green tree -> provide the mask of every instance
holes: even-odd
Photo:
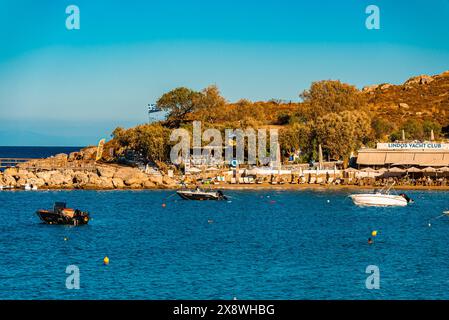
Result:
[[[352,149],[353,143],[352,143],[354,127],[350,122],[344,120],[340,114],[334,113],[330,113],[318,118],[316,121],[315,129],[318,143],[322,145],[324,154],[325,153],[331,158],[337,160],[343,158],[348,158]]]
[[[170,148],[169,140],[170,130],[157,123],[158,124],[148,124],[139,126],[135,128],[136,142],[135,148],[141,152],[147,159],[154,162],[159,161],[164,161],[168,160],[169,156]]]
[[[401,126],[399,131],[400,131],[404,130],[406,139],[411,139],[422,140],[424,137],[424,130],[421,122],[415,119],[410,119],[405,122]]]
[[[113,132],[112,135],[113,139],[118,143],[122,150],[133,147],[135,144],[136,137],[134,133],[134,129],[125,129],[121,127],[117,127]],[[117,150],[118,153],[121,153],[121,150]]]
[[[164,94],[158,99],[157,104],[162,110],[168,111],[168,120],[170,125],[178,125],[183,121],[184,121],[187,114],[193,112],[198,105],[198,102],[201,97],[201,93],[192,90],[184,87],[179,87],[169,92]]]
[[[352,140],[353,144],[352,148],[355,150],[359,148],[363,144],[368,143],[372,135],[371,119],[368,114],[362,111],[344,111],[340,113],[345,123],[351,124],[353,132],[353,136]]]
[[[374,138],[377,140],[384,140],[386,136],[387,136],[393,132],[394,126],[388,121],[384,119],[377,117],[373,119],[372,118],[371,125],[373,132]]]
[[[169,150],[170,146],[169,141],[170,130],[159,123],[155,123],[153,124],[146,124],[137,126],[137,127],[126,130],[120,127],[115,129],[112,135],[114,139],[118,144],[120,148],[115,152],[118,154],[122,154],[127,150],[133,150],[143,155],[147,160],[155,162],[158,161],[166,161],[169,157]]]
[[[197,111],[195,115],[195,120],[199,120],[205,122],[214,123],[217,119],[217,115],[219,115],[221,110],[224,108],[227,102],[224,97],[222,97],[220,92],[217,86],[213,85],[202,90],[202,91],[198,96],[197,105],[195,108]]]
[[[425,135],[425,139],[430,139],[431,133],[432,129],[433,130],[435,138],[437,139],[441,137],[442,130],[442,126],[439,123],[432,121],[427,120],[422,123],[424,135]]]
[[[288,154],[296,150],[300,150],[302,155],[303,161],[308,161],[313,157],[315,144],[314,143],[314,132],[311,124],[294,123],[285,127],[280,130],[279,135],[279,142],[282,152]]]
[[[338,113],[347,110],[354,110],[363,109],[366,105],[366,99],[364,95],[359,92],[355,86],[343,83],[337,80],[323,80],[325,81],[313,82],[310,89],[303,91],[300,95],[307,107],[305,111],[312,120],[329,113]]]
[[[349,159],[351,152],[357,150],[362,144],[366,144],[369,140],[371,133],[370,117],[364,112],[356,111],[344,111],[339,113],[330,113],[318,118],[315,124],[315,131],[317,143],[322,144],[323,152],[333,159],[345,161]]]

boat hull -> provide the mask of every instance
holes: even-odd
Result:
[[[51,211],[43,210],[38,210],[36,213],[42,222],[46,224],[55,225],[75,225],[75,226],[88,224],[90,218],[88,214],[78,215],[80,216],[68,217]]]
[[[221,194],[217,192],[205,192],[185,191],[177,191],[177,193],[182,199],[187,200],[197,200],[201,201],[208,200],[225,200],[226,198]]]
[[[376,206],[385,207],[398,206],[402,207],[408,205],[408,201],[402,196],[397,195],[375,194],[358,194],[350,196],[355,205],[362,206]]]

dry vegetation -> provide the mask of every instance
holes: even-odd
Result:
[[[231,104],[222,97],[217,87],[211,86],[199,92],[186,88],[177,88],[161,96],[157,103],[159,107],[169,112],[167,119],[159,123],[142,125],[128,130],[117,128],[112,135],[114,139],[107,144],[120,154],[129,149],[138,150],[150,161],[167,161],[169,149],[168,133],[170,129],[180,127],[189,128],[194,120],[202,121],[203,128],[212,127],[220,129],[229,128],[247,128],[276,127],[280,129],[280,140],[285,157],[295,150],[301,150],[301,162],[316,159],[317,144],[322,144],[326,158],[347,160],[350,153],[363,145],[372,145],[380,141],[394,141],[400,138],[401,131],[405,130],[408,139],[429,139],[431,129],[437,138],[442,138],[449,133],[449,71],[435,76],[420,76],[409,79],[402,85],[383,84],[367,87],[360,91],[353,86],[339,81],[326,80],[312,83],[311,88],[299,94],[302,102],[288,103],[279,101],[253,102],[244,99]]]

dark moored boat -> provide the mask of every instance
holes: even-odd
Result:
[[[39,217],[43,223],[47,224],[66,225],[84,225],[88,223],[90,219],[88,212],[84,212],[77,209],[66,208],[66,203],[62,202],[55,202],[53,210],[47,210],[39,209],[36,213]]]
[[[188,189],[178,190],[177,193],[180,197],[186,200],[227,200],[227,198],[223,193],[221,190],[213,191],[212,190],[208,191],[203,190],[199,188],[197,188],[193,190]]]

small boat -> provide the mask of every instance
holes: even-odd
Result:
[[[76,209],[67,208],[66,203],[62,202],[56,202],[52,210],[48,210],[40,209],[36,213],[42,222],[46,224],[65,225],[73,225],[75,226],[88,224],[90,217],[88,212],[84,212],[80,210]]]
[[[354,194],[349,196],[352,200],[355,205],[362,206],[378,206],[382,207],[399,206],[405,206],[414,201],[405,194],[394,195],[390,194],[390,190],[394,184],[393,184],[379,191],[375,191],[374,193],[366,194]]]
[[[199,188],[195,188],[197,189],[188,189],[178,190],[177,193],[182,199],[189,200],[227,200],[227,198],[223,193],[221,190],[214,191],[212,190],[207,191]]]
[[[38,187],[34,185],[26,184],[25,183],[24,190],[28,191],[32,190],[34,191],[38,189]]]

